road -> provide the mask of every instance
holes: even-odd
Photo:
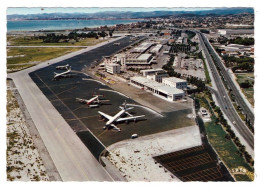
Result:
[[[223,77],[226,82],[228,87],[232,90],[232,94],[234,94],[235,98],[235,99],[238,104],[242,109],[245,114],[247,114],[247,117],[252,125],[254,124],[254,114],[250,108],[249,108],[244,99],[241,95],[239,91],[232,80],[228,72],[228,71],[215,51],[208,41],[204,35],[203,36],[203,37],[205,40],[206,45],[208,49],[211,54],[213,59],[217,65],[220,69]]]
[[[106,44],[109,42],[104,42],[90,48],[71,53],[55,59],[44,62],[34,67],[14,73],[8,74],[8,78],[12,78],[35,125],[61,177],[63,181],[113,181],[112,177],[105,170],[96,159],[82,142],[64,119],[44,95],[28,74],[38,69],[60,61],[91,50]],[[110,42],[115,41],[121,38],[116,38],[118,39],[111,40]]]
[[[250,148],[254,149],[254,136],[253,134],[248,128],[237,113],[229,97],[222,80],[214,63],[212,58],[209,53],[208,50],[205,45],[203,39],[202,41],[203,36],[199,33],[197,33],[199,37],[202,47],[203,50],[206,56],[206,58],[209,64],[211,72],[213,76],[216,86],[217,91],[211,88],[210,87],[211,92],[213,92],[216,96],[216,97],[221,109],[228,118],[233,124],[233,125],[238,132],[243,138],[250,147]]]

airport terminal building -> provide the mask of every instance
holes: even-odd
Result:
[[[170,101],[174,101],[182,99],[185,97],[185,93],[183,90],[169,86],[165,85],[165,84],[154,81],[147,78],[145,77],[138,76],[130,78],[130,84],[137,87],[153,93],[155,95],[159,97]]]

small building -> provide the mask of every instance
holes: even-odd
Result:
[[[132,52],[135,53],[133,52],[138,53],[143,53],[149,49],[154,43],[152,42],[144,42],[142,43],[138,46],[133,49]]]
[[[152,93],[156,96],[169,101],[175,101],[181,99],[185,97],[185,93],[183,90],[168,86],[162,83],[157,82],[149,79],[145,77],[141,77],[138,76],[130,78],[130,84],[137,87]]]
[[[159,72],[166,72],[162,69],[159,68],[155,69],[148,69],[139,71],[144,75],[142,76],[153,75]]]
[[[126,59],[126,64],[127,66],[136,65],[150,65],[152,61],[152,54],[129,54]]]
[[[168,86],[169,86],[180,89],[187,89],[187,81],[179,78],[174,77],[170,77],[168,78],[164,78],[162,79],[162,83]]]
[[[150,53],[152,53],[156,55],[159,53],[162,48],[162,45],[160,44],[158,44],[150,50]]]
[[[106,64],[106,72],[107,72],[111,74],[119,74],[120,72],[120,65],[118,64]]]
[[[113,57],[109,56],[105,56],[103,57],[104,59],[104,65],[114,64],[118,61]]]
[[[139,71],[144,74],[142,75],[145,76],[149,79],[154,81],[159,82],[161,83],[163,78],[168,77],[169,77],[168,73],[165,70],[161,69],[157,68],[159,69],[151,69],[143,70]]]

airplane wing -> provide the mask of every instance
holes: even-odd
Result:
[[[112,117],[100,111],[98,111],[98,113],[107,119],[110,120]]]
[[[142,116],[134,116],[130,117],[120,118],[115,121],[119,122],[124,121],[131,120],[143,117],[145,117],[145,115],[140,115]]]
[[[120,132],[122,130],[116,126],[117,125],[111,124],[112,127],[116,130]]]

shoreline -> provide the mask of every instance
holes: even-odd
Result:
[[[25,32],[23,33],[30,32],[64,32],[78,30],[88,30],[95,29],[99,27],[103,27],[107,26],[108,27],[112,27],[118,24],[124,24],[122,25],[136,23],[141,21],[145,21],[145,19],[135,19],[129,18],[131,19],[41,19],[23,20],[7,20],[7,34],[8,34],[12,32]],[[59,21],[63,22],[70,21],[83,21],[81,22],[88,21],[128,21],[132,21],[134,22],[119,23],[121,22],[117,23],[108,24],[102,23],[97,25],[89,26],[86,25],[84,28],[82,25],[82,28],[76,28],[76,26],[71,28],[57,29],[55,29],[55,25],[53,29],[38,29],[32,30],[34,29],[16,30],[8,30],[8,21],[9,23],[14,22],[35,22],[37,21],[45,21],[50,22],[54,21],[55,22]]]

